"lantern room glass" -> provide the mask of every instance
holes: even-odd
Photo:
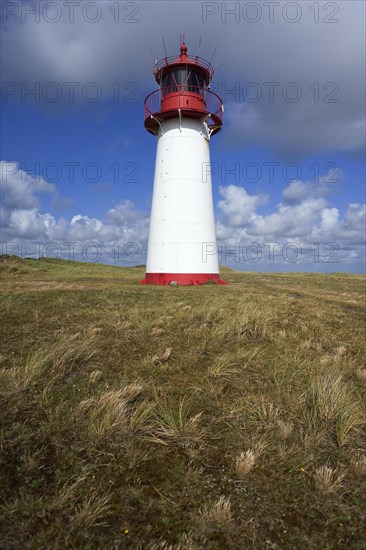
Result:
[[[202,73],[188,67],[186,68],[181,68],[166,72],[161,81],[162,95],[164,96],[171,93],[182,91],[187,91],[202,95],[205,87],[205,79]]]

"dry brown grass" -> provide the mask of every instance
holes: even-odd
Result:
[[[280,413],[277,407],[270,401],[267,401],[265,397],[261,396],[257,401],[252,403],[248,403],[246,407],[251,417],[256,421],[260,422],[264,424],[273,424],[278,423],[278,417]]]
[[[177,406],[173,406],[168,403],[166,399],[161,399],[156,396],[157,402],[153,415],[153,421],[150,428],[149,435],[150,441],[168,446],[176,447],[186,449],[203,446],[205,439],[205,430],[201,423],[202,412],[192,415],[190,411],[190,406],[184,396],[180,401]]]
[[[360,368],[356,370],[356,375],[358,379],[362,381],[366,381],[366,368]]]
[[[292,422],[286,422],[278,418],[277,423],[281,439],[285,440],[289,438],[290,438],[293,433],[293,429],[294,427]]]
[[[81,527],[84,529],[88,529],[103,526],[108,524],[108,517],[110,510],[110,497],[98,497],[96,495],[87,499],[80,505],[76,507],[75,512],[72,518],[72,522],[77,527]]]
[[[337,491],[342,485],[342,481],[345,475],[341,474],[338,474],[336,470],[327,465],[323,465],[315,469],[314,478],[315,485],[318,490],[323,493],[333,493]]]
[[[201,535],[208,534],[219,529],[225,531],[231,528],[234,520],[231,507],[230,497],[221,496],[211,507],[203,511],[201,511],[197,522],[199,531]]]
[[[351,471],[357,476],[366,476],[366,456],[356,455],[358,456],[356,456],[352,458],[350,463]]]
[[[239,372],[237,360],[233,360],[232,355],[223,355],[216,358],[212,365],[208,368],[208,372],[209,376],[218,378],[222,377],[224,378],[229,377],[238,373]]]
[[[83,336],[79,333],[70,335],[68,334],[60,334],[54,342],[47,342],[26,358],[25,365],[21,365],[8,369],[0,369],[0,393],[4,396],[23,392],[29,390],[41,385],[45,393],[51,390],[59,383],[72,376],[74,369],[80,368],[92,358],[95,352],[94,345],[95,341],[92,336]]]
[[[0,546],[12,550],[32,548],[160,548],[180,550],[262,548],[358,548],[366,538],[364,516],[365,472],[364,426],[366,394],[363,372],[365,318],[361,287],[364,279],[356,276],[303,274],[266,274],[225,272],[230,284],[226,287],[210,285],[199,288],[138,286],[143,270],[44,260],[28,260],[4,270],[0,298],[2,329],[0,364]]]
[[[238,478],[243,478],[251,471],[255,464],[256,460],[256,456],[253,450],[251,449],[241,453],[236,459],[235,464],[235,471]]]
[[[101,370],[98,369],[91,372],[89,378],[92,383],[97,382],[101,378],[103,374]]]
[[[308,397],[311,413],[311,422],[324,422],[329,425],[334,425],[337,441],[339,445],[343,445],[347,443],[354,432],[361,429],[365,424],[365,419],[360,400],[351,389],[350,384],[344,381],[344,376],[330,370],[317,376],[312,380]]]
[[[110,390],[104,393],[97,398],[91,397],[80,402],[76,409],[76,417],[77,421],[85,421],[90,425],[90,429],[97,437],[112,436],[124,436],[131,433],[137,433],[146,422],[152,407],[144,402],[136,404],[142,394],[143,388],[140,384],[132,383],[119,390]]]
[[[262,454],[265,449],[267,445],[264,441],[257,441],[252,447],[246,451],[239,454],[235,461],[235,472],[238,478],[241,479],[245,478],[253,468]]]

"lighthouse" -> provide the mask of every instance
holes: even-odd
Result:
[[[220,278],[216,240],[210,164],[210,140],[222,127],[223,106],[220,97],[208,89],[214,70],[210,63],[198,56],[189,57],[184,40],[180,47],[180,55],[165,58],[155,63],[154,74],[159,88],[146,97],[144,105],[144,127],[157,138],[157,148],[145,278],[140,282],[144,284],[167,285],[199,285],[211,280],[221,284],[227,284]]]

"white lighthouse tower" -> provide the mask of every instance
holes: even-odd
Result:
[[[182,42],[179,57],[167,57],[156,63],[154,70],[155,78],[160,87],[146,97],[144,120],[145,128],[157,137],[157,150],[147,260],[146,275],[140,283],[162,285],[176,284],[183,285],[198,285],[210,280],[225,284],[220,278],[216,240],[211,178],[209,169],[210,157],[209,145],[211,137],[221,129],[223,108],[221,100],[215,93],[208,91],[213,72],[211,64],[197,56],[190,58],[187,54],[187,45]]]

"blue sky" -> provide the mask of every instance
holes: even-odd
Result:
[[[156,140],[143,128],[143,100],[156,86],[152,72],[153,63],[149,48],[159,60],[164,54],[161,38],[163,33],[169,56],[179,52],[179,34],[185,31],[188,53],[196,53],[202,36],[200,55],[210,59],[215,47],[213,89],[222,96],[225,108],[223,130],[210,141],[218,245],[237,252],[220,259],[233,268],[258,271],[364,271],[365,168],[364,163],[364,39],[364,2],[273,2],[273,13],[264,2],[89,2],[86,11],[75,3],[73,22],[65,2],[52,2],[7,2],[2,5],[2,188],[2,251],[17,251],[23,255],[60,253],[67,258],[69,249],[63,243],[74,242],[75,258],[92,261],[94,249],[99,261],[121,264],[144,263],[153,181]],[[112,252],[117,241],[122,252],[117,259]],[[261,249],[261,258],[253,262],[253,249]],[[275,249],[274,257],[269,257],[270,242]],[[74,83],[74,97],[69,96],[71,83]],[[137,243],[132,254],[128,245]],[[91,251],[81,257],[80,250]],[[95,92],[102,96],[94,101]]]

